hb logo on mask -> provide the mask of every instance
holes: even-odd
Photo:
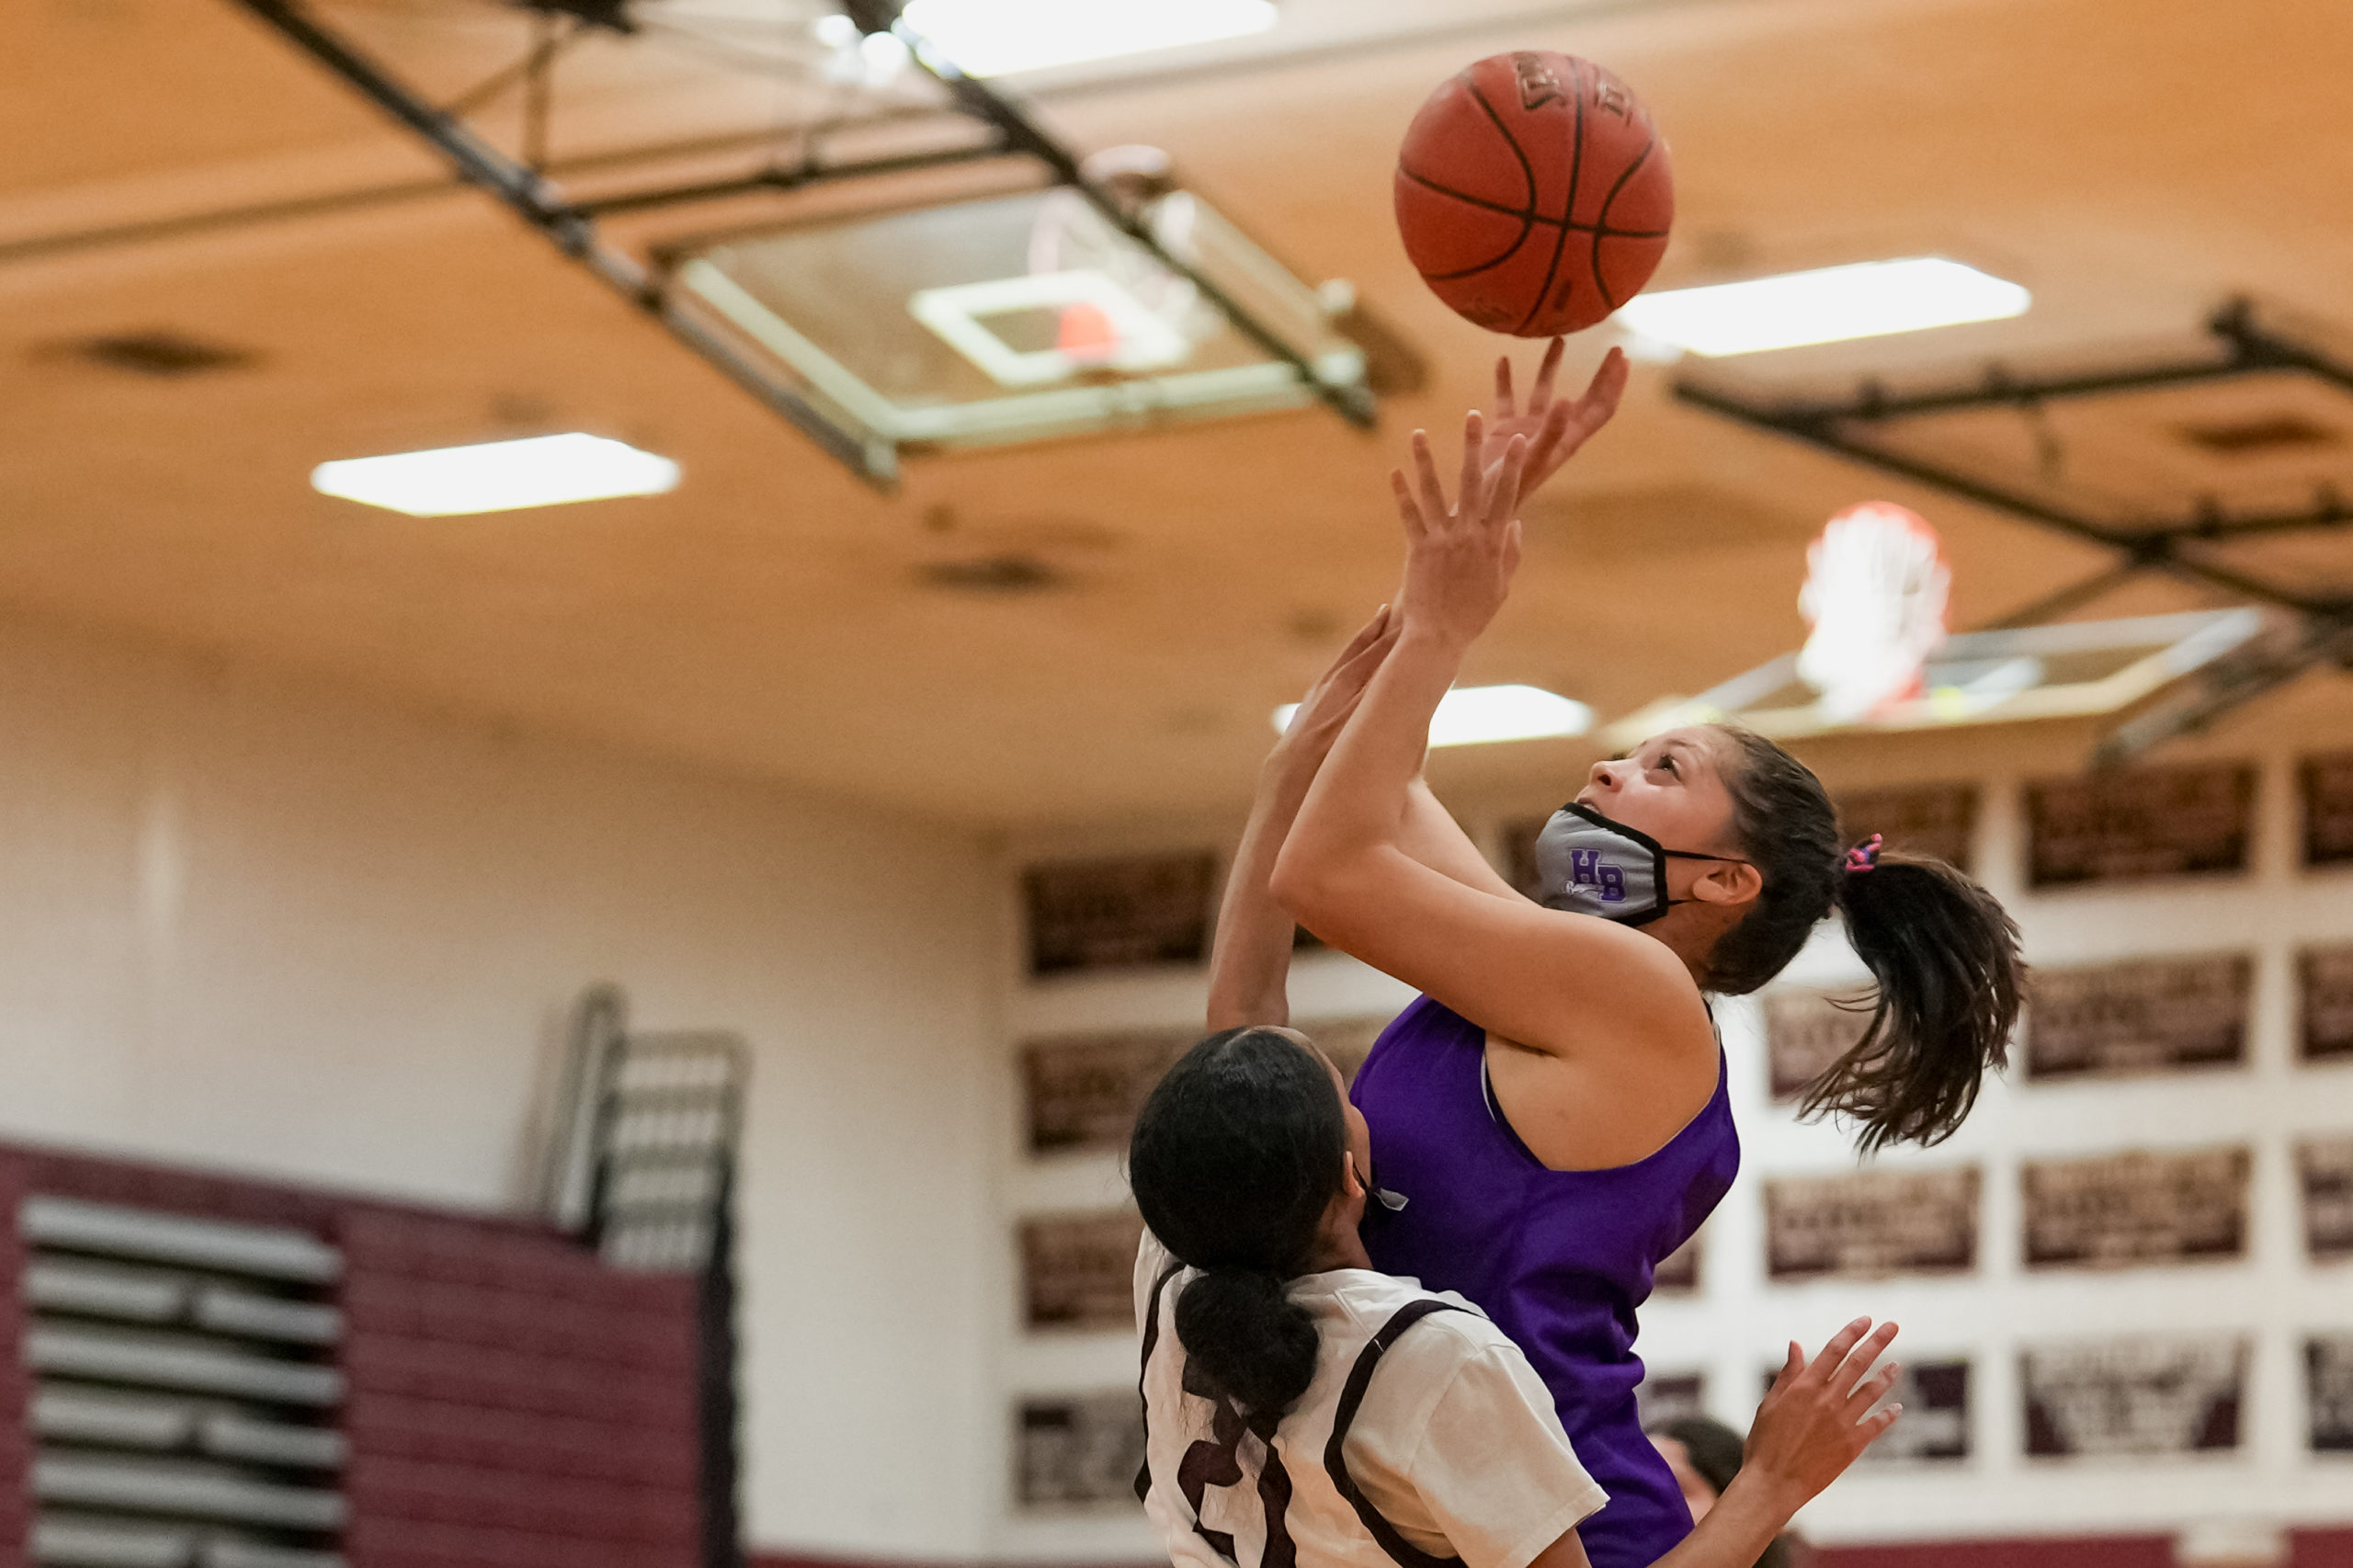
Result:
[[[1623,903],[1625,898],[1625,879],[1623,869],[1616,864],[1603,861],[1597,849],[1572,849],[1570,885],[1597,887],[1601,901],[1607,903]]]

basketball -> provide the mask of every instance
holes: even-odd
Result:
[[[1557,52],[1523,51],[1488,56],[1446,82],[1427,100],[1405,135],[1394,177],[1394,206],[1407,256],[1447,305],[1480,326],[1518,336],[1547,337],[1592,327],[1645,285],[1666,246],[1673,213],[1672,175],[1666,149],[1643,105],[1617,75],[1587,60]]]

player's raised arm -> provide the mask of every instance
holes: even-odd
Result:
[[[1475,413],[1468,418],[1456,500],[1449,502],[1426,436],[1414,438],[1414,477],[1392,476],[1409,550],[1396,642],[1312,789],[1276,866],[1275,894],[1317,935],[1495,1031],[1540,1050],[1560,1047],[1569,1028],[1587,1041],[1665,1039],[1713,1062],[1713,1041],[1697,988],[1679,960],[1662,945],[1608,922],[1565,918],[1500,889],[1466,885],[1419,864],[1402,841],[1401,823],[1420,767],[1431,716],[1460,671],[1464,654],[1502,606],[1519,556],[1518,499],[1531,444],[1516,436],[1491,464],[1484,420]]]
[[[1212,952],[1207,1028],[1213,1031],[1246,1026],[1288,1024],[1287,980],[1295,935],[1294,916],[1274,898],[1269,884],[1278,855],[1318,769],[1395,639],[1396,619],[1385,604],[1312,687],[1262,767],[1256,794],[1221,902]]]

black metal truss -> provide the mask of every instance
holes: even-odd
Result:
[[[2003,628],[2037,624],[2078,608],[2143,572],[2157,571],[2295,614],[2302,629],[2205,671],[2181,696],[2157,704],[2109,734],[2097,755],[2101,762],[2115,762],[2164,739],[2203,727],[2223,713],[2324,661],[2353,661],[2353,597],[2300,592],[2203,556],[2200,544],[2353,527],[2353,506],[2331,485],[2318,486],[2307,508],[2279,512],[2234,512],[2208,497],[2186,516],[2121,525],[1872,441],[1867,432],[1892,420],[2007,405],[2030,415],[2052,403],[2284,370],[2308,375],[2353,393],[2353,366],[2259,324],[2250,301],[2235,298],[2206,322],[2218,353],[2109,370],[2036,378],[1994,364],[1974,382],[1920,392],[1893,392],[1877,380],[1865,380],[1851,397],[1841,401],[1763,401],[1694,376],[1678,377],[1673,389],[1678,400],[2116,551],[2121,559],[2110,567],[2056,591],[1997,622]]]
[[[897,452],[886,444],[858,442],[835,426],[789,384],[669,300],[664,275],[600,239],[596,222],[603,215],[1002,159],[1024,159],[1042,168],[1053,183],[1075,189],[1108,222],[1188,283],[1244,336],[1290,369],[1319,399],[1359,428],[1372,425],[1376,407],[1368,387],[1326,381],[1304,354],[1186,260],[1170,253],[1130,206],[1083,172],[1079,158],[1014,98],[982,81],[965,76],[927,47],[910,54],[945,89],[953,110],[982,130],[979,139],[960,146],[896,156],[831,163],[810,156],[726,181],[640,188],[577,201],[568,199],[543,173],[549,77],[567,43],[592,25],[612,27],[604,11],[625,22],[623,6],[539,6],[544,20],[529,55],[440,108],[310,13],[300,0],[234,0],[444,156],[460,179],[483,188],[598,279],[654,318],[670,334],[878,488],[888,490],[897,482]],[[517,85],[526,92],[526,152],[521,159],[509,154],[469,126],[463,112]],[[896,30],[902,0],[842,0],[852,19],[868,33]],[[572,13],[571,30],[559,30],[552,11]]]

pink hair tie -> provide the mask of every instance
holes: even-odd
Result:
[[[1877,867],[1882,845],[1882,835],[1874,833],[1870,837],[1847,851],[1846,855],[1843,869],[1847,873],[1868,872]]]

